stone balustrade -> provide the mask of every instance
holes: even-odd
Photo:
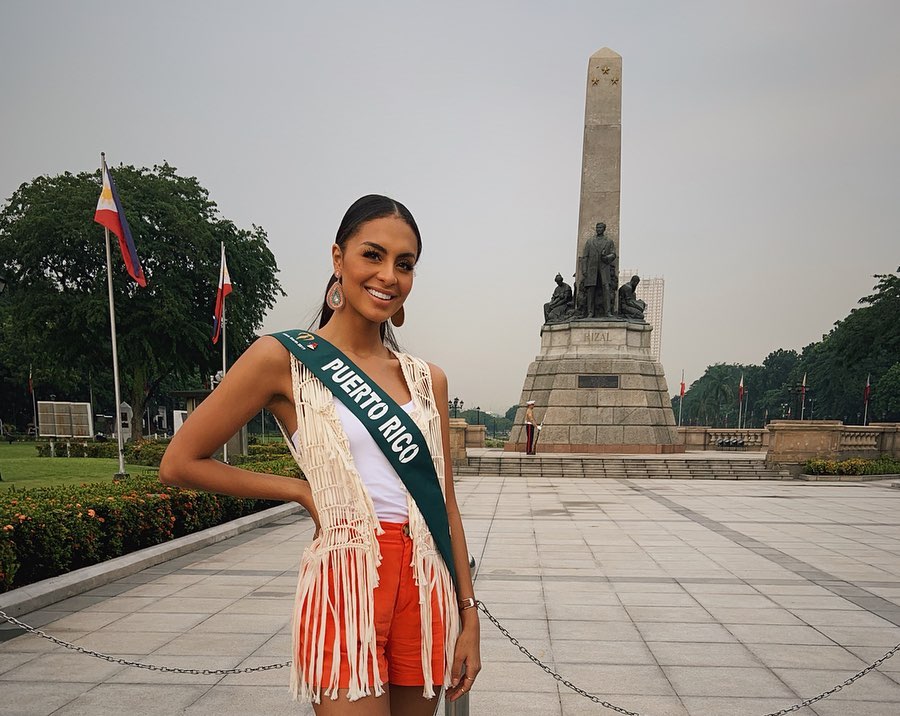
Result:
[[[687,451],[719,450],[743,442],[742,449],[767,452],[767,462],[771,464],[791,464],[798,465],[811,458],[842,459],[853,457],[873,458],[882,455],[888,455],[900,459],[900,423],[877,423],[866,426],[847,426],[838,421],[818,420],[798,421],[773,421],[764,429],[736,429],[701,427],[679,427],[678,433]]]
[[[765,451],[768,446],[768,431],[764,429],[750,429],[695,427],[679,427],[677,431],[687,451],[719,450],[725,448],[735,448],[752,451]]]
[[[872,458],[885,455],[900,459],[900,423],[884,423],[865,426],[846,426],[839,421],[816,420],[812,421],[775,421],[766,426],[770,434],[766,463],[800,467],[806,460],[817,458],[839,460],[854,457]]]
[[[882,432],[878,427],[864,426],[846,426],[840,433],[839,449],[841,452],[854,451],[871,451],[875,452],[879,451],[879,438]]]

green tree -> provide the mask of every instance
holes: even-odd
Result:
[[[873,389],[872,407],[875,414],[879,420],[894,422],[900,421],[900,362],[897,362],[879,378]]]
[[[892,416],[893,381],[887,377],[900,355],[900,274],[899,267],[896,273],[875,276],[877,281],[872,294],[859,299],[861,306],[836,323],[830,332],[819,341],[807,345],[799,355],[793,350],[778,349],[768,355],[761,366],[716,364],[708,367],[703,376],[692,384],[684,396],[684,420],[686,424],[718,426],[735,424],[737,385],[743,372],[747,392],[746,410],[749,417],[744,424],[754,427],[762,426],[767,419],[781,418],[788,410],[795,419],[801,415],[799,388],[805,374],[808,388],[805,412],[806,417],[840,419],[848,423],[861,421],[863,387],[869,373],[880,393],[880,378],[885,377],[885,403],[873,403],[873,409]],[[672,401],[677,414],[677,395]]]
[[[847,317],[835,323],[832,329],[821,341],[806,347],[801,356],[801,364],[792,375],[797,382],[805,371],[808,376],[808,384],[815,399],[817,417],[827,417],[858,423],[862,417],[862,392],[868,374],[876,381],[893,366],[900,354],[900,277],[896,274],[875,275],[878,281],[871,295],[860,298],[861,307],[853,309]]]
[[[228,300],[228,351],[232,360],[253,340],[266,312],[283,292],[276,276],[278,270],[263,227],[240,229],[223,217],[196,178],[181,176],[167,163],[149,169],[121,166],[113,170],[148,284],[142,289],[128,277],[113,236],[113,283],[123,395],[138,416],[165,378],[214,373],[221,362],[220,352],[209,339],[220,259],[220,242],[224,242],[234,291]],[[0,211],[0,270],[10,285],[0,304],[0,344],[4,344],[0,391],[21,394],[31,362],[40,380],[38,387],[62,397],[84,396],[91,375],[95,385],[111,385],[111,353],[103,228],[92,221],[100,186],[99,171],[39,177],[16,190]]]

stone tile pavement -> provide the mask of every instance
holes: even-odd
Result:
[[[478,561],[477,595],[522,643],[571,681],[615,704],[653,716],[765,714],[837,684],[900,641],[900,492],[883,483],[860,484],[610,480],[475,477],[461,479],[457,486],[472,552]],[[24,616],[23,620],[85,647],[151,663],[207,669],[268,664],[289,659],[289,623],[298,557],[312,534],[308,518],[292,516]],[[127,668],[66,651],[46,641],[2,627],[0,637],[0,714],[216,714],[311,714],[310,708],[290,702],[285,669],[238,676],[184,676]],[[472,696],[471,714],[566,716],[612,713],[562,687],[532,664],[483,618],[483,670]],[[892,715],[900,714],[900,655],[831,698],[796,713],[807,716]]]

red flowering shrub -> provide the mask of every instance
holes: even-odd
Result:
[[[150,546],[273,506],[276,502],[215,495],[163,485],[155,476],[139,476],[113,482],[51,487],[0,493],[0,592],[54,576]]]

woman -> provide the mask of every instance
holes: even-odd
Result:
[[[404,205],[379,195],[360,198],[347,210],[332,248],[333,266],[317,335],[292,332],[259,338],[236,362],[218,388],[192,413],[168,448],[159,472],[164,483],[240,496],[300,502],[314,520],[316,533],[301,562],[294,616],[293,696],[312,701],[317,716],[424,716],[434,714],[440,689],[447,688],[446,700],[454,700],[470,690],[480,669],[479,628],[464,532],[454,492],[449,452],[447,379],[441,369],[398,351],[388,321],[400,326],[422,245],[416,222]],[[212,460],[211,454],[264,406],[275,415],[308,481],[249,472]],[[404,461],[418,462],[439,486],[437,514],[420,500],[421,477],[411,478]],[[400,413],[374,428],[367,421],[382,403]],[[340,357],[327,363],[327,375],[311,363],[326,353]],[[391,420],[411,433],[397,438]],[[425,461],[419,459],[412,443],[416,435]],[[382,401],[366,414],[359,406]],[[440,521],[450,533],[440,540]],[[358,396],[368,389],[366,402]]]

